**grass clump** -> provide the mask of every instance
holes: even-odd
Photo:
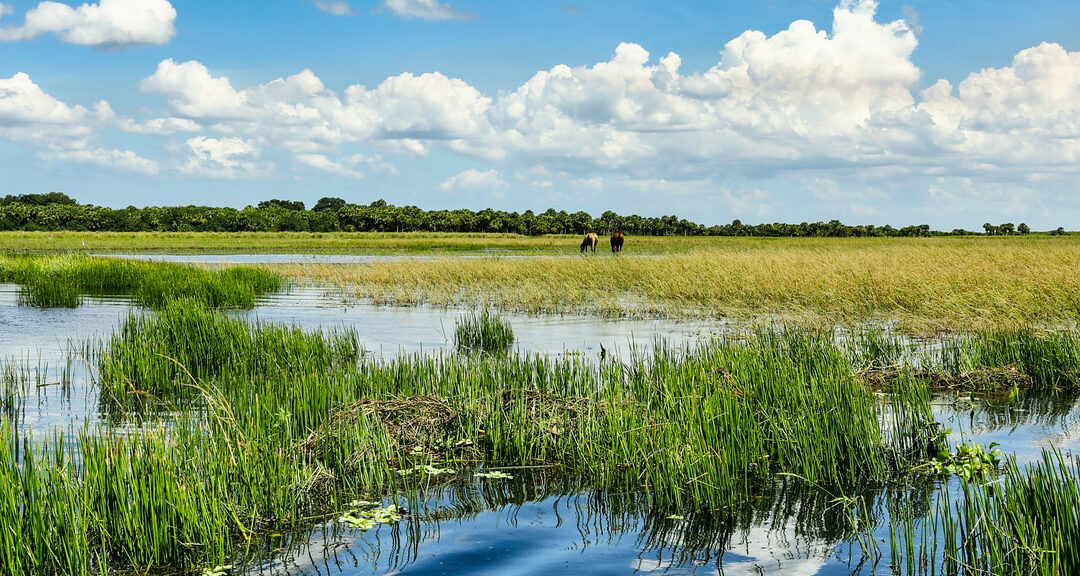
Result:
[[[918,528],[911,524],[893,529],[894,546],[902,545],[904,552],[894,552],[894,566],[898,572],[921,575],[934,574],[953,576],[964,574],[992,574],[1004,576],[1054,575],[1073,574],[1080,570],[1080,523],[1076,517],[1080,506],[1080,491],[1077,481],[1080,476],[1080,459],[1055,449],[1044,449],[1040,459],[1029,465],[1021,467],[1010,461],[996,481],[986,481],[976,476],[960,482],[959,495],[946,491],[940,494],[936,505]]]
[[[466,316],[458,319],[455,329],[454,338],[455,346],[459,351],[486,352],[490,353],[507,351],[512,345],[514,341],[514,334],[510,324],[494,312],[485,309],[479,313]]]
[[[348,369],[357,362],[361,349],[357,334],[351,331],[329,333],[304,331],[297,327],[255,322],[203,308],[199,300],[176,300],[168,303],[156,314],[131,314],[97,354],[102,398],[110,403],[125,404],[126,400],[150,397],[157,400],[174,401],[199,395],[197,383],[217,379],[256,393],[257,381],[268,377],[290,378],[308,374],[323,374]]]
[[[77,307],[84,296],[130,296],[136,304],[157,309],[176,299],[189,299],[211,308],[252,308],[259,296],[281,289],[284,281],[280,275],[264,269],[245,267],[211,270],[171,263],[143,262],[72,255],[58,256],[0,256],[0,281],[17,283],[22,286],[19,297],[19,304],[40,307]]]

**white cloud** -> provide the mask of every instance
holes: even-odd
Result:
[[[0,79],[0,123],[7,125],[48,124],[60,126],[75,124],[85,119],[88,113],[84,107],[70,106],[45,93],[26,73],[20,72],[7,79]]]
[[[344,1],[334,1],[314,0],[315,6],[320,10],[329,14],[337,16],[349,16],[355,14],[349,3]]]
[[[45,33],[55,33],[65,42],[74,44],[107,47],[120,47],[143,44],[161,45],[170,41],[176,33],[174,25],[177,13],[173,6],[166,0],[101,0],[96,4],[83,4],[76,8],[57,2],[45,1],[26,12],[24,25],[15,27],[0,27],[0,41],[13,41],[30,39]],[[0,4],[0,15],[13,13],[9,6]]]
[[[47,161],[72,162],[152,174],[158,172],[157,164],[128,150],[111,150],[97,145],[93,125],[99,121],[109,122],[115,120],[115,115],[106,101],[95,103],[93,111],[81,106],[66,104],[47,93],[26,74],[20,72],[7,79],[0,78],[0,137],[13,142],[39,148],[39,156]]]
[[[441,3],[436,0],[384,0],[379,8],[387,10],[396,15],[409,19],[434,20],[461,20],[470,18],[469,14],[458,11],[448,4]]]
[[[388,137],[437,139],[446,140],[483,136],[491,131],[486,115],[491,99],[483,95],[475,88],[460,79],[450,78],[436,72],[417,75],[406,73],[388,78],[374,90],[368,90],[362,86],[351,86],[346,91],[348,106],[354,110],[362,110],[361,115],[376,117],[381,134]]]
[[[125,171],[154,175],[158,174],[159,166],[157,162],[138,156],[135,152],[128,150],[114,150],[102,148],[89,148],[85,149],[61,149],[44,152],[40,155],[49,161],[68,162],[73,162],[98,166]]]
[[[379,156],[367,156],[360,154],[351,155],[337,160],[333,160],[323,154],[298,154],[295,159],[302,164],[315,169],[356,179],[364,178],[366,171],[376,172],[388,174],[396,174],[397,170],[394,166],[386,162]]]
[[[827,172],[835,187],[802,187],[802,193],[822,204],[865,215],[865,199],[849,195],[878,183],[920,179],[922,190],[929,178],[968,177],[978,180],[1063,181],[1075,177],[1080,161],[1080,55],[1050,43],[1020,52],[1009,66],[976,71],[955,87],[943,80],[916,94],[922,73],[910,59],[918,43],[912,18],[878,23],[873,0],[846,0],[834,9],[832,28],[820,29],[808,21],[798,21],[772,35],[750,30],[727,42],[716,65],[701,71],[684,71],[677,53],[655,58],[638,44],[620,43],[609,60],[586,66],[557,65],[504,92],[488,96],[464,80],[437,72],[393,75],[373,87],[355,85],[333,91],[311,70],[249,86],[237,86],[197,61],[164,60],[141,84],[143,91],[162,95],[168,105],[149,119],[136,121],[57,102],[15,76],[11,96],[0,92],[0,119],[32,115],[37,133],[49,125],[90,135],[90,124],[107,119],[122,130],[143,134],[201,133],[184,171],[237,175],[257,171],[258,150],[279,150],[292,156],[290,164],[355,178],[376,170],[374,152],[411,156],[418,162],[441,150],[487,163],[442,182],[443,190],[487,186],[507,190],[498,170],[545,172],[542,181],[559,183],[597,181],[646,202],[650,190],[693,190],[731,208],[755,212],[780,200],[755,198],[757,186],[745,186],[749,192],[717,192],[729,178],[783,177],[796,184]],[[226,153],[226,143],[240,143],[252,150]],[[874,203],[897,201],[892,195],[871,198]],[[10,119],[5,138],[15,138]]]
[[[185,141],[190,153],[186,163],[181,167],[181,171],[191,175],[229,179],[254,176],[260,172],[272,170],[272,165],[257,162],[261,150],[252,142],[236,137],[218,139],[198,135]]]
[[[197,119],[235,119],[249,117],[252,113],[248,107],[245,96],[233,88],[227,77],[213,77],[204,65],[196,61],[190,61],[177,64],[171,58],[160,62],[155,73],[141,82],[140,86],[143,91],[162,93],[172,97],[169,104],[178,114]]]
[[[444,190],[479,191],[499,191],[506,188],[507,184],[502,178],[498,171],[493,169],[484,171],[471,168],[459,173],[449,178],[439,186]]]

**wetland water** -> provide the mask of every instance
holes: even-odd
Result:
[[[37,430],[59,427],[75,428],[83,422],[97,423],[96,392],[86,384],[88,376],[80,349],[85,342],[106,337],[131,314],[140,312],[127,297],[87,297],[77,308],[39,308],[17,305],[20,286],[0,283],[0,360],[7,364],[24,366],[34,371],[35,392],[28,400],[19,427]],[[354,329],[366,353],[383,358],[420,353],[454,350],[453,333],[457,319],[468,313],[461,309],[376,306],[344,298],[332,291],[300,286],[261,298],[254,309],[232,313],[253,320],[299,326],[307,330]],[[646,353],[658,342],[679,346],[707,338],[724,328],[718,322],[647,320],[609,320],[577,316],[533,316],[505,314],[514,329],[516,351],[554,356],[579,355],[596,358],[602,353],[618,359]],[[66,369],[74,379],[72,387],[60,386]]]
[[[867,487],[864,495],[873,524],[873,537],[882,555],[876,562],[864,555],[858,535],[849,530],[844,513],[829,494],[797,488],[785,481],[759,489],[749,504],[721,523],[716,517],[684,516],[680,510],[652,510],[647,494],[603,494],[580,487],[573,481],[542,470],[515,472],[514,479],[475,479],[469,474],[432,494],[425,502],[403,503],[413,513],[400,523],[356,532],[334,521],[303,533],[270,538],[240,573],[279,575],[456,574],[858,574],[889,573],[888,502],[907,493],[922,495],[958,491],[958,482],[933,480],[919,486]],[[19,428],[35,432],[98,423],[96,396],[86,368],[67,364],[69,345],[75,352],[83,341],[107,336],[134,310],[125,298],[88,298],[76,309],[42,309],[17,306],[17,286],[0,284],[0,359],[41,373],[18,416]],[[348,302],[318,289],[300,288],[270,296],[242,316],[310,328],[354,328],[367,351],[383,357],[451,349],[450,334],[462,310],[380,307]],[[944,395],[934,405],[936,419],[952,430],[951,442],[996,442],[1021,463],[1036,460],[1042,447],[1054,445],[1068,452],[1080,449],[1080,412],[1073,398],[1042,399],[992,406]],[[718,324],[656,321],[614,321],[575,317],[532,317],[507,315],[516,335],[515,347],[528,353],[599,355],[601,345],[614,356],[646,351],[658,338],[675,345],[695,342],[725,328]]]

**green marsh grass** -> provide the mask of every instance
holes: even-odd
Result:
[[[455,347],[460,351],[485,352],[506,352],[513,345],[514,337],[512,326],[495,312],[485,309],[477,313],[470,314],[458,319],[455,326],[454,339]]]
[[[218,376],[229,375],[241,380],[226,380],[239,386],[257,391],[257,382],[264,378],[289,378],[347,370],[354,366],[362,351],[356,333],[348,330],[328,333],[303,331],[296,327],[249,321],[244,318],[226,315],[204,308],[198,300],[179,299],[170,302],[155,314],[133,313],[96,353],[102,398],[108,403],[128,404],[128,399],[174,402],[200,395],[199,382],[213,382]],[[138,395],[128,394],[135,389]]]
[[[22,286],[19,298],[20,304],[41,307],[77,307],[83,296],[129,295],[136,304],[152,308],[160,308],[173,299],[190,299],[213,308],[252,308],[259,296],[280,289],[283,284],[282,276],[264,269],[245,267],[211,270],[171,263],[144,262],[73,255],[51,256],[0,256],[0,282],[13,282]]]
[[[956,576],[962,574],[992,574],[1004,576],[1053,575],[1075,574],[1080,568],[1080,521],[1077,516],[1080,505],[1080,460],[1055,449],[1044,450],[1040,459],[1026,466],[1008,465],[1000,477],[988,480],[960,482],[959,495],[942,492],[921,522],[904,521],[893,527],[894,569],[905,574]]]
[[[837,343],[831,331],[766,331],[722,337],[691,347],[656,346],[653,353],[623,361],[529,355],[414,355],[386,361],[361,355],[353,332],[314,332],[256,323],[177,300],[158,312],[133,315],[94,355],[103,393],[116,405],[128,407],[149,397],[173,403],[175,412],[167,422],[117,429],[83,430],[75,444],[56,437],[32,443],[5,428],[0,459],[0,526],[21,526],[3,545],[27,554],[1,559],[0,569],[29,574],[86,573],[134,567],[196,568],[231,563],[251,540],[337,517],[352,499],[401,496],[411,500],[484,469],[547,469],[573,477],[602,494],[646,494],[651,504],[692,519],[739,508],[777,482],[795,479],[841,497],[848,535],[868,529],[874,512],[859,495],[860,488],[895,480],[924,463],[943,436],[930,418],[930,385],[916,372],[903,372],[890,395],[882,396],[856,373],[862,362],[893,360],[900,345],[879,334],[856,365],[850,343]],[[956,340],[958,351],[940,352],[960,369],[981,362],[1013,363],[1016,358],[1058,358],[1056,366],[1038,378],[1057,383],[1070,368],[1069,340],[1062,336],[1033,353],[1011,349],[1044,345],[1019,332],[983,346]],[[22,503],[29,502],[34,512],[23,517]]]

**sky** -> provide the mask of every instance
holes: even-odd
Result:
[[[85,203],[116,207],[191,204],[241,207],[274,197],[313,204],[324,195],[366,204],[378,199],[430,209],[564,210],[680,217],[706,224],[840,220],[853,224],[929,224],[938,229],[980,229],[983,223],[1026,222],[1035,230],[1080,225],[1080,2],[979,0],[698,0],[678,1],[536,0],[525,2],[467,0],[97,0],[87,3],[0,0],[0,195],[61,191]]]

